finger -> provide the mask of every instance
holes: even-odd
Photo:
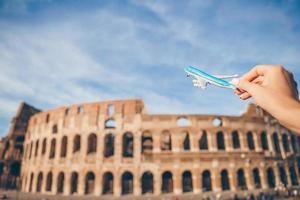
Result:
[[[241,79],[246,79],[244,80],[252,81],[259,76],[264,76],[269,70],[271,65],[266,65],[262,64],[264,65],[257,65],[253,68],[247,73],[243,75]]]
[[[260,85],[253,83],[250,82],[246,80],[241,79],[238,84],[237,87],[240,89],[242,89],[246,91],[252,96],[257,95],[255,94],[259,94],[261,87]]]
[[[244,100],[251,98],[251,96],[248,92],[246,92],[242,94],[241,93],[240,97],[243,101]]]

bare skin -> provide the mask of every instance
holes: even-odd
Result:
[[[281,65],[257,65],[251,70],[243,76],[241,77],[239,81],[236,85],[238,89],[234,92],[243,100],[253,97],[256,103],[261,107],[268,112],[274,117],[283,125],[288,128],[300,134],[300,105],[297,88],[297,84],[294,80],[293,75],[289,72]]]

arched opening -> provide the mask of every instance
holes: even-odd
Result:
[[[291,141],[293,152],[296,153],[297,152],[297,148],[296,139],[294,135],[291,135]]]
[[[103,188],[102,193],[105,194],[113,194],[113,182],[114,184],[113,178],[113,174],[110,172],[106,172],[105,174],[104,172],[103,179]]]
[[[97,138],[96,134],[93,133],[88,136],[88,141],[87,154],[95,153],[97,149]]]
[[[43,175],[41,171],[38,175],[37,180],[36,192],[41,192],[43,177]]]
[[[54,124],[52,127],[52,133],[55,134],[58,132],[58,128],[57,124]]]
[[[35,157],[39,156],[38,155],[39,144],[39,140],[36,141],[35,150]]]
[[[287,134],[282,134],[282,141],[283,147],[285,152],[290,152],[290,149],[289,142]]]
[[[172,145],[171,134],[167,131],[163,131],[161,137],[161,150],[164,151],[171,151],[172,149]]]
[[[248,132],[247,135],[247,142],[249,150],[255,150],[255,146],[253,137],[253,133],[252,132]]]
[[[295,170],[294,166],[290,166],[289,169],[291,182],[293,186],[295,186],[299,185],[296,171]]]
[[[189,120],[184,117],[179,117],[176,122],[177,126],[189,126],[191,124]]]
[[[261,187],[261,183],[260,174],[258,168],[256,168],[252,170],[252,174],[254,183],[256,189],[260,189]]]
[[[10,172],[9,170],[10,175],[15,176],[20,176],[21,166],[21,162],[19,161],[13,161],[10,165]]]
[[[282,152],[280,150],[279,140],[278,135],[275,131],[272,136],[274,148],[277,153],[278,153]]]
[[[149,171],[145,172],[142,176],[142,181],[141,179],[142,185],[142,194],[151,193],[153,193],[153,174],[150,172]]]
[[[78,106],[77,109],[77,114],[81,114],[85,111],[84,110],[83,106]]]
[[[245,177],[244,171],[243,169],[239,169],[237,172],[237,188],[241,190],[247,190],[246,178]]]
[[[132,194],[133,192],[133,177],[132,173],[128,172],[124,172],[126,173],[123,173],[122,178],[122,194],[124,195],[128,194]]]
[[[237,131],[233,131],[232,134],[232,139],[233,149],[239,149],[240,147],[240,142],[239,135]]]
[[[202,177],[202,191],[205,192],[212,191],[211,175],[210,171],[206,170],[204,172],[203,170]]]
[[[55,157],[56,142],[56,140],[54,137],[51,141],[50,151],[49,158],[52,159]]]
[[[168,171],[166,173],[165,171],[162,175],[162,193],[172,193],[173,191],[173,180],[172,173]]]
[[[142,153],[151,153],[153,148],[153,141],[151,133],[147,132],[146,132],[142,134]]]
[[[46,123],[48,123],[50,119],[50,115],[48,113],[46,116],[46,121],[45,119]]]
[[[208,150],[208,144],[207,137],[207,133],[204,129],[202,133],[202,134],[199,140],[199,149],[202,150]]]
[[[57,183],[57,194],[60,194],[64,192],[64,177],[65,179],[64,174],[65,173],[61,172],[58,174]]]
[[[95,181],[95,176],[93,172],[88,172],[85,179],[85,194],[92,194],[94,193]]]
[[[182,187],[183,193],[188,192],[192,192],[193,190],[192,175],[190,171],[185,171],[182,175]]]
[[[72,172],[71,177],[71,183],[70,181],[71,188],[70,193],[73,194],[78,192],[78,173],[76,172]]]
[[[285,167],[280,166],[279,169],[280,180],[283,185],[286,186],[287,186],[288,182],[287,181],[287,177],[286,172],[284,168]]]
[[[263,150],[269,150],[269,148],[267,136],[266,132],[262,132],[260,136],[261,146]]]
[[[221,173],[221,183],[222,189],[223,191],[230,190],[230,186],[228,173],[227,170],[222,170]]]
[[[270,189],[275,188],[276,183],[275,178],[275,176],[272,168],[268,168],[267,171],[267,175],[268,185]]]
[[[79,135],[75,135],[73,142],[73,153],[78,152],[80,151],[81,145],[81,136]]]
[[[60,156],[62,157],[66,157],[67,153],[67,145],[68,143],[67,136],[64,136],[62,139],[61,147],[61,151]]]
[[[105,128],[115,128],[116,127],[116,123],[114,119],[109,119],[105,121]]]
[[[225,150],[225,146],[224,135],[222,131],[218,131],[220,132],[217,132],[217,149],[220,150]]]
[[[29,158],[30,159],[31,158],[33,146],[33,142],[31,142],[30,145]],[[8,144],[9,144],[9,143],[8,142]]]
[[[134,141],[132,133],[131,133],[128,132],[123,135],[123,157],[133,157],[134,146],[133,143]]]
[[[47,174],[46,187],[46,191],[51,191],[52,189],[52,176],[53,178],[52,172],[50,172]]]
[[[114,135],[110,133],[111,134],[107,134],[104,139],[104,157],[109,157],[114,155]]]
[[[46,152],[47,144],[47,139],[45,138],[43,139],[42,148],[42,154],[43,156]]]
[[[32,187],[34,176],[33,172],[32,174],[31,172],[30,179],[29,188],[29,192],[32,192]]]
[[[183,141],[183,150],[186,151],[190,150],[190,138],[188,132],[185,136],[185,137]]]

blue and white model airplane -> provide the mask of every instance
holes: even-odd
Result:
[[[188,77],[192,77],[193,79],[193,83],[195,87],[199,87],[202,89],[206,89],[206,88],[210,83],[219,87],[232,89],[236,89],[235,85],[233,83],[239,80],[237,79],[238,75],[230,75],[226,76],[222,75],[212,75],[208,74],[197,68],[190,66],[184,69],[187,74]],[[224,79],[232,79],[229,81]]]

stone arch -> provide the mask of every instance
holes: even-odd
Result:
[[[232,133],[232,143],[233,149],[240,149],[240,142],[239,135],[238,131],[234,130]]]
[[[147,171],[143,173],[141,180],[142,190],[142,194],[151,193],[153,193],[153,174],[149,171]]]
[[[39,140],[36,141],[35,150],[35,157],[39,156],[38,155],[39,145]]]
[[[94,193],[95,183],[95,176],[93,172],[89,172],[86,174],[85,181],[85,194],[92,194]]]
[[[167,171],[163,173],[162,176],[162,187],[161,189],[162,193],[172,193],[173,191],[173,176],[171,172],[169,171]]]
[[[217,142],[217,149],[220,150],[225,150],[226,146],[225,148],[225,144],[224,135],[222,131],[218,131],[216,136]]]
[[[248,133],[247,131],[247,143],[249,150],[255,150],[255,145],[254,141],[253,134],[250,130]]]
[[[209,170],[206,170],[202,172],[202,191],[205,192],[212,191],[212,185],[211,178],[211,174]]]
[[[127,171],[128,172],[124,172],[122,176],[121,182],[122,188],[122,194],[124,195],[128,194],[132,194],[133,192],[133,175],[132,173]]]
[[[262,149],[265,150],[269,150],[268,140],[267,135],[265,131],[263,131],[260,135],[260,140]]]
[[[67,156],[67,152],[68,140],[67,136],[63,136],[61,144],[61,148],[60,157],[66,157]]]
[[[50,151],[49,158],[51,159],[55,157],[56,145],[56,140],[54,137],[51,141]]]
[[[163,151],[171,151],[172,149],[172,140],[171,135],[169,131],[163,131],[160,140],[161,138],[161,144],[160,144],[162,152]]]
[[[47,144],[47,140],[48,139],[44,138],[42,144],[42,154],[43,156],[46,152]]]
[[[97,150],[97,138],[96,134],[92,133],[88,136],[88,143],[87,150],[87,154],[95,153]]]
[[[34,177],[34,173],[32,172],[30,176],[29,190],[29,192],[32,192],[33,182]]]
[[[273,170],[270,166],[267,170],[267,180],[269,188],[275,188],[276,184],[275,175]]]
[[[283,166],[279,166],[279,174],[281,183],[285,186],[289,185],[288,184],[286,172]]]
[[[237,172],[237,188],[241,190],[246,190],[248,189],[247,186],[245,175],[244,171],[243,169],[239,169]]]
[[[276,153],[280,153],[281,152],[279,142],[279,140],[278,135],[275,131],[272,135],[274,150],[275,148]]]
[[[290,152],[289,140],[287,134],[283,133],[285,134],[282,134],[282,140],[283,148],[285,152]]]
[[[252,171],[252,174],[254,185],[256,189],[260,189],[261,187],[261,182],[259,170],[258,168],[254,168]]]
[[[183,193],[188,192],[192,192],[193,190],[193,182],[192,173],[189,171],[185,171],[184,173],[183,171],[182,178],[182,189]]]
[[[115,149],[114,140],[114,135],[112,133],[108,133],[110,134],[105,135],[104,142],[104,157],[109,157],[114,155],[114,147]]]
[[[112,173],[111,172],[107,172],[103,174],[103,183],[102,194],[113,194],[114,188],[114,178]]]
[[[221,186],[223,191],[230,190],[230,185],[228,171],[225,169],[221,171]]]
[[[123,136],[123,157],[133,157],[134,151],[134,138],[132,133],[128,132],[126,132]]]
[[[108,104],[107,111],[107,115],[109,116],[113,116],[115,112],[115,108],[114,105],[110,104],[109,106]]]
[[[72,172],[71,176],[71,180],[70,185],[71,186],[70,189],[70,194],[73,194],[78,192],[78,173],[76,172]]]
[[[51,191],[52,189],[52,180],[53,176],[52,172],[50,172],[47,174],[46,187],[46,191]]]
[[[77,134],[76,134],[73,140],[73,153],[78,152],[80,151],[81,147],[81,136]]]
[[[43,179],[43,174],[44,173],[40,172],[37,177],[37,178],[36,192],[41,192],[42,185]]]
[[[152,134],[149,132],[144,132],[142,135],[142,140],[141,149],[142,153],[148,153],[152,152],[153,147],[153,143]]]
[[[189,133],[186,133],[182,144],[184,152],[185,151],[186,151],[190,150],[191,146],[190,145],[190,140]]]
[[[111,118],[111,119],[106,120],[104,125],[106,129],[107,128],[115,128],[116,127],[116,123],[115,120]]]
[[[199,139],[199,143],[198,141],[199,146],[199,150],[208,150],[208,143],[207,134],[206,130],[203,130],[200,138]]]
[[[299,185],[299,184],[296,171],[295,170],[294,166],[290,166],[289,169],[290,175],[290,179],[293,186],[295,186]]]
[[[64,191],[64,182],[65,176],[63,172],[61,172],[58,174],[57,181],[57,194],[62,194]]]

